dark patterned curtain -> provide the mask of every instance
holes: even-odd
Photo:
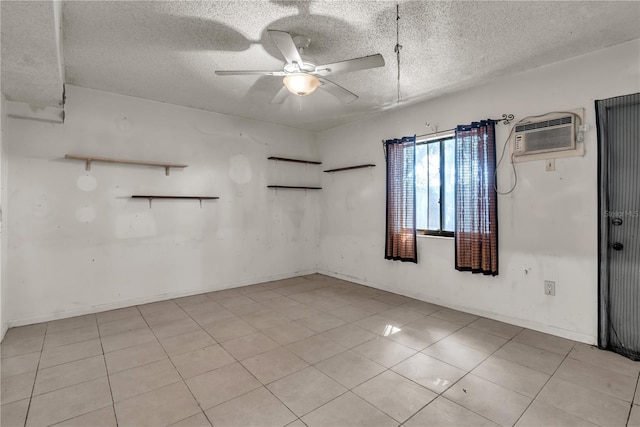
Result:
[[[400,139],[389,140],[385,142],[387,157],[387,210],[385,259],[407,261],[417,263],[415,204],[415,146],[416,138],[413,136]]]
[[[488,120],[456,127],[456,185],[455,268],[460,271],[468,271],[494,276],[498,274],[498,236],[497,195],[495,188],[496,151],[495,146],[495,121]]]

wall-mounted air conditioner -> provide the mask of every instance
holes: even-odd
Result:
[[[577,131],[583,122],[583,109],[562,113],[551,113],[538,117],[533,120],[515,124],[512,147],[513,161],[517,162],[547,159],[562,157],[584,155],[584,147],[581,136]]]

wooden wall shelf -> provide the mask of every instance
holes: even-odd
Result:
[[[202,200],[212,200],[219,199],[219,197],[213,196],[182,196],[160,195],[132,195],[131,198],[136,199],[148,199],[149,203],[149,207],[151,208],[152,200],[157,199],[178,199],[195,200],[199,200],[201,207],[202,205]]]
[[[320,190],[322,189],[322,187],[318,187],[298,186],[289,186],[271,185],[266,186],[269,188],[278,189],[291,189]]]
[[[345,167],[339,168],[334,169],[324,170],[325,173],[330,173],[342,171],[358,169],[365,168],[374,167],[377,165],[373,164],[361,164],[363,165],[358,165]]]
[[[219,197],[207,196],[176,196],[154,195],[132,195],[131,198],[135,198],[156,199],[181,199],[200,200],[204,200],[219,199]]]
[[[314,161],[299,159],[286,158],[282,157],[276,157],[272,156],[267,158],[270,160],[283,161],[299,163],[311,164],[318,165],[322,164],[322,162]]]
[[[168,177],[170,174],[170,168],[184,168],[189,165],[164,162],[160,162],[137,160],[120,159],[104,157],[70,154],[66,154],[64,158],[76,160],[82,160],[86,162],[86,170],[91,171],[91,163],[95,161],[101,162],[125,164],[140,165],[160,167],[165,168],[165,173]]]

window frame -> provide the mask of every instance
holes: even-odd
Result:
[[[455,132],[450,132],[445,134],[435,135],[419,139],[416,142],[416,146],[438,143],[440,150],[440,193],[439,197],[440,219],[440,230],[433,230],[416,228],[417,235],[430,236],[451,238],[455,238],[455,232],[443,230],[444,222],[444,202],[443,204],[444,196],[445,170],[444,141],[453,139],[455,144]]]

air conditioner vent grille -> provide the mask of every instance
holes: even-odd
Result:
[[[561,150],[573,148],[573,142],[571,136],[571,128],[567,127],[559,127],[561,128],[549,129],[549,130],[536,133],[527,134],[526,143],[526,148],[529,153],[535,152]]]
[[[525,124],[520,125],[516,126],[516,132],[520,132],[551,127],[560,125],[569,124],[573,121],[571,116],[565,116],[567,117],[562,117],[554,119],[543,121]]]

